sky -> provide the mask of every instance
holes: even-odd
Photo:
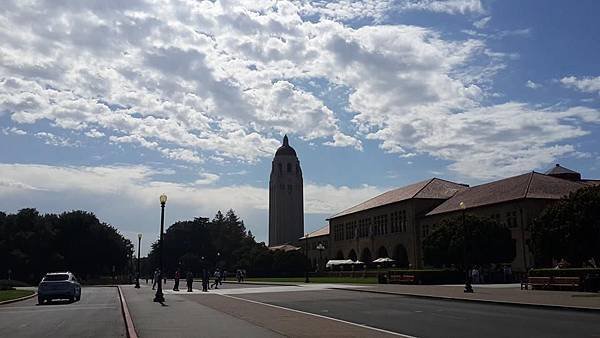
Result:
[[[434,177],[474,185],[530,171],[544,172],[556,163],[578,171],[586,178],[600,178],[600,37],[600,1],[368,0],[351,1],[267,0],[176,1],[148,0],[47,1],[3,0],[0,21],[0,210],[11,213],[33,206],[43,213],[82,209],[92,212],[137,244],[137,233],[143,233],[142,254],[158,236],[160,215],[159,194],[167,193],[166,225],[200,216],[212,218],[218,210],[234,209],[259,241],[268,241],[268,180],[272,158],[285,133],[298,154],[304,177],[305,231],[312,231],[326,225],[326,217],[388,190]]]

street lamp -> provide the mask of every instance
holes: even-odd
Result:
[[[318,270],[321,271],[322,261],[322,252],[325,248],[325,246],[320,242],[319,242],[316,248],[319,252],[319,261]]]
[[[307,233],[304,238],[305,238],[305,255],[306,259],[305,266],[305,283],[309,283],[309,276],[308,267],[310,263],[309,263],[310,261],[308,257],[308,233]]]
[[[135,288],[140,288],[139,280],[140,276],[140,255],[141,243],[142,235],[140,232],[138,235],[138,249],[137,268],[137,272]]]
[[[465,213],[466,206],[464,202],[460,201],[459,205],[462,211],[462,223],[464,234],[464,243],[463,247],[465,272],[465,282],[464,293],[472,293],[474,292],[471,284],[471,280],[469,272],[468,261],[467,243],[468,239],[468,232],[466,228]]]
[[[158,286],[154,299],[154,302],[158,302],[162,303],[165,299],[162,291],[163,261],[163,240],[164,218],[164,210],[167,199],[167,196],[163,193],[159,198],[161,206],[161,225],[160,229],[159,250],[159,259],[160,263],[159,267]]]

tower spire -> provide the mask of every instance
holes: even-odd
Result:
[[[283,146],[289,146],[289,144],[287,134],[285,134],[283,140]]]

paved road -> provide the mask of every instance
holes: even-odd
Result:
[[[117,289],[113,287],[83,287],[81,301],[72,303],[56,301],[50,304],[37,305],[37,298],[0,306],[0,337],[125,337],[126,333],[120,308],[120,303]]]
[[[290,292],[238,294],[232,296],[238,299],[246,299],[335,318],[413,336],[424,337],[510,337],[514,336],[533,337],[600,337],[600,314],[558,310],[535,309],[523,307],[424,299],[390,295],[382,295],[349,291],[328,290],[324,291]],[[326,336],[326,332],[321,333]]]

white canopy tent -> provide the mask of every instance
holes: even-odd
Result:
[[[353,261],[350,259],[346,259],[348,260],[329,260],[326,264],[326,268],[330,268],[335,266],[344,265],[349,265],[364,264],[363,262],[356,260],[358,261]]]
[[[388,257],[384,257],[386,258],[379,258],[373,261],[373,263],[383,263],[394,262],[396,261]]]

